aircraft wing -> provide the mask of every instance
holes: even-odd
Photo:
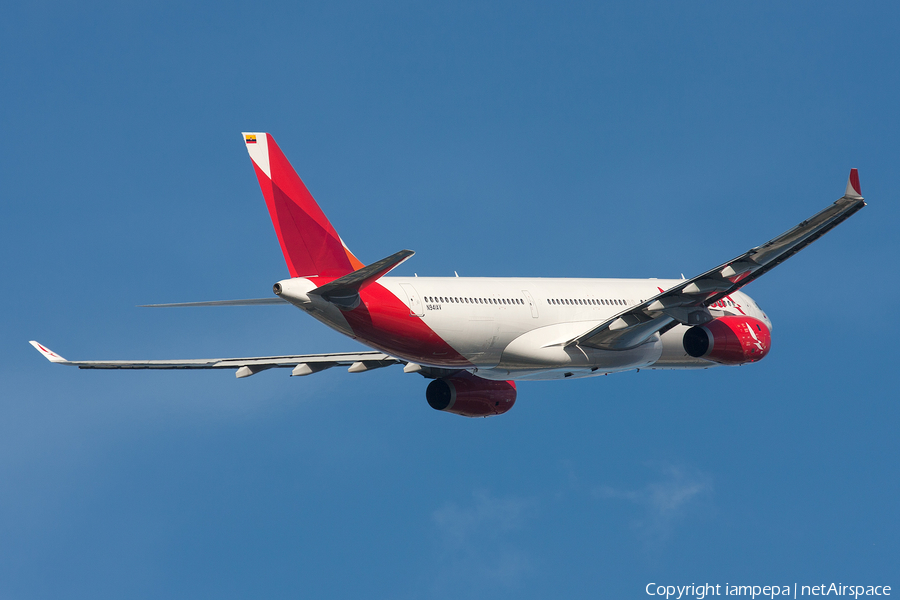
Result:
[[[844,196],[823,210],[781,235],[691,279],[685,281],[635,306],[630,307],[583,334],[566,342],[566,346],[577,345],[613,350],[632,348],[642,343],[655,333],[672,327],[677,323],[688,325],[698,325],[713,320],[707,307],[733,293],[786,260],[851,216],[866,205],[861,195],[857,169],[852,169]]]
[[[284,305],[291,306],[288,302],[278,296],[267,298],[260,298],[233,300],[226,300],[210,301],[157,304],[140,305],[140,307],[152,307],[156,308],[163,307],[199,307],[222,306],[248,306],[271,305]]]
[[[349,366],[348,371],[352,373],[362,372],[395,364],[400,364],[404,362],[378,351],[258,357],[164,360],[117,360],[95,361],[69,361],[34,340],[29,343],[51,362],[65,365],[76,366],[82,369],[236,369],[236,378],[243,378],[271,368],[292,368],[292,376],[309,375],[336,366]]]

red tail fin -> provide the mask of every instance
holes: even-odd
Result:
[[[262,133],[244,133],[245,144],[252,160],[291,277],[319,276],[330,277],[340,277],[364,266],[345,246],[341,239],[270,134]]]

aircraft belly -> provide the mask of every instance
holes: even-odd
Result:
[[[579,332],[590,326],[590,322],[556,324],[529,331],[511,341],[504,350],[500,361],[493,370],[497,378],[510,377],[517,379],[550,379],[591,376],[649,366],[658,360],[662,354],[663,346],[657,335],[638,347],[626,350],[606,350],[577,346],[566,346],[566,341]]]

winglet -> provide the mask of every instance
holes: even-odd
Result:
[[[857,168],[851,168],[845,193],[845,197],[851,197],[862,198],[858,172]]]
[[[35,341],[28,342],[36,349],[46,358],[51,362],[56,363],[64,363],[68,362],[67,360],[52,351],[39,343]]]

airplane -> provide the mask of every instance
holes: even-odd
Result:
[[[417,373],[431,380],[426,389],[426,401],[436,410],[469,417],[488,417],[510,411],[517,398],[516,382],[590,377],[637,369],[693,369],[752,363],[763,359],[770,351],[772,324],[765,312],[741,289],[822,236],[866,205],[861,193],[857,168],[851,169],[844,196],[783,234],[690,279],[476,278],[462,277],[387,277],[389,272],[415,254],[405,249],[365,266],[347,247],[269,133],[242,133],[291,277],[273,284],[273,298],[146,305],[155,307],[293,305],[333,329],[373,349],[361,352],[210,359],[69,361],[35,341],[30,342],[49,362],[87,369],[233,369],[239,379],[273,368],[290,368],[292,376],[308,376],[339,365],[354,374],[401,363],[404,373]]]

